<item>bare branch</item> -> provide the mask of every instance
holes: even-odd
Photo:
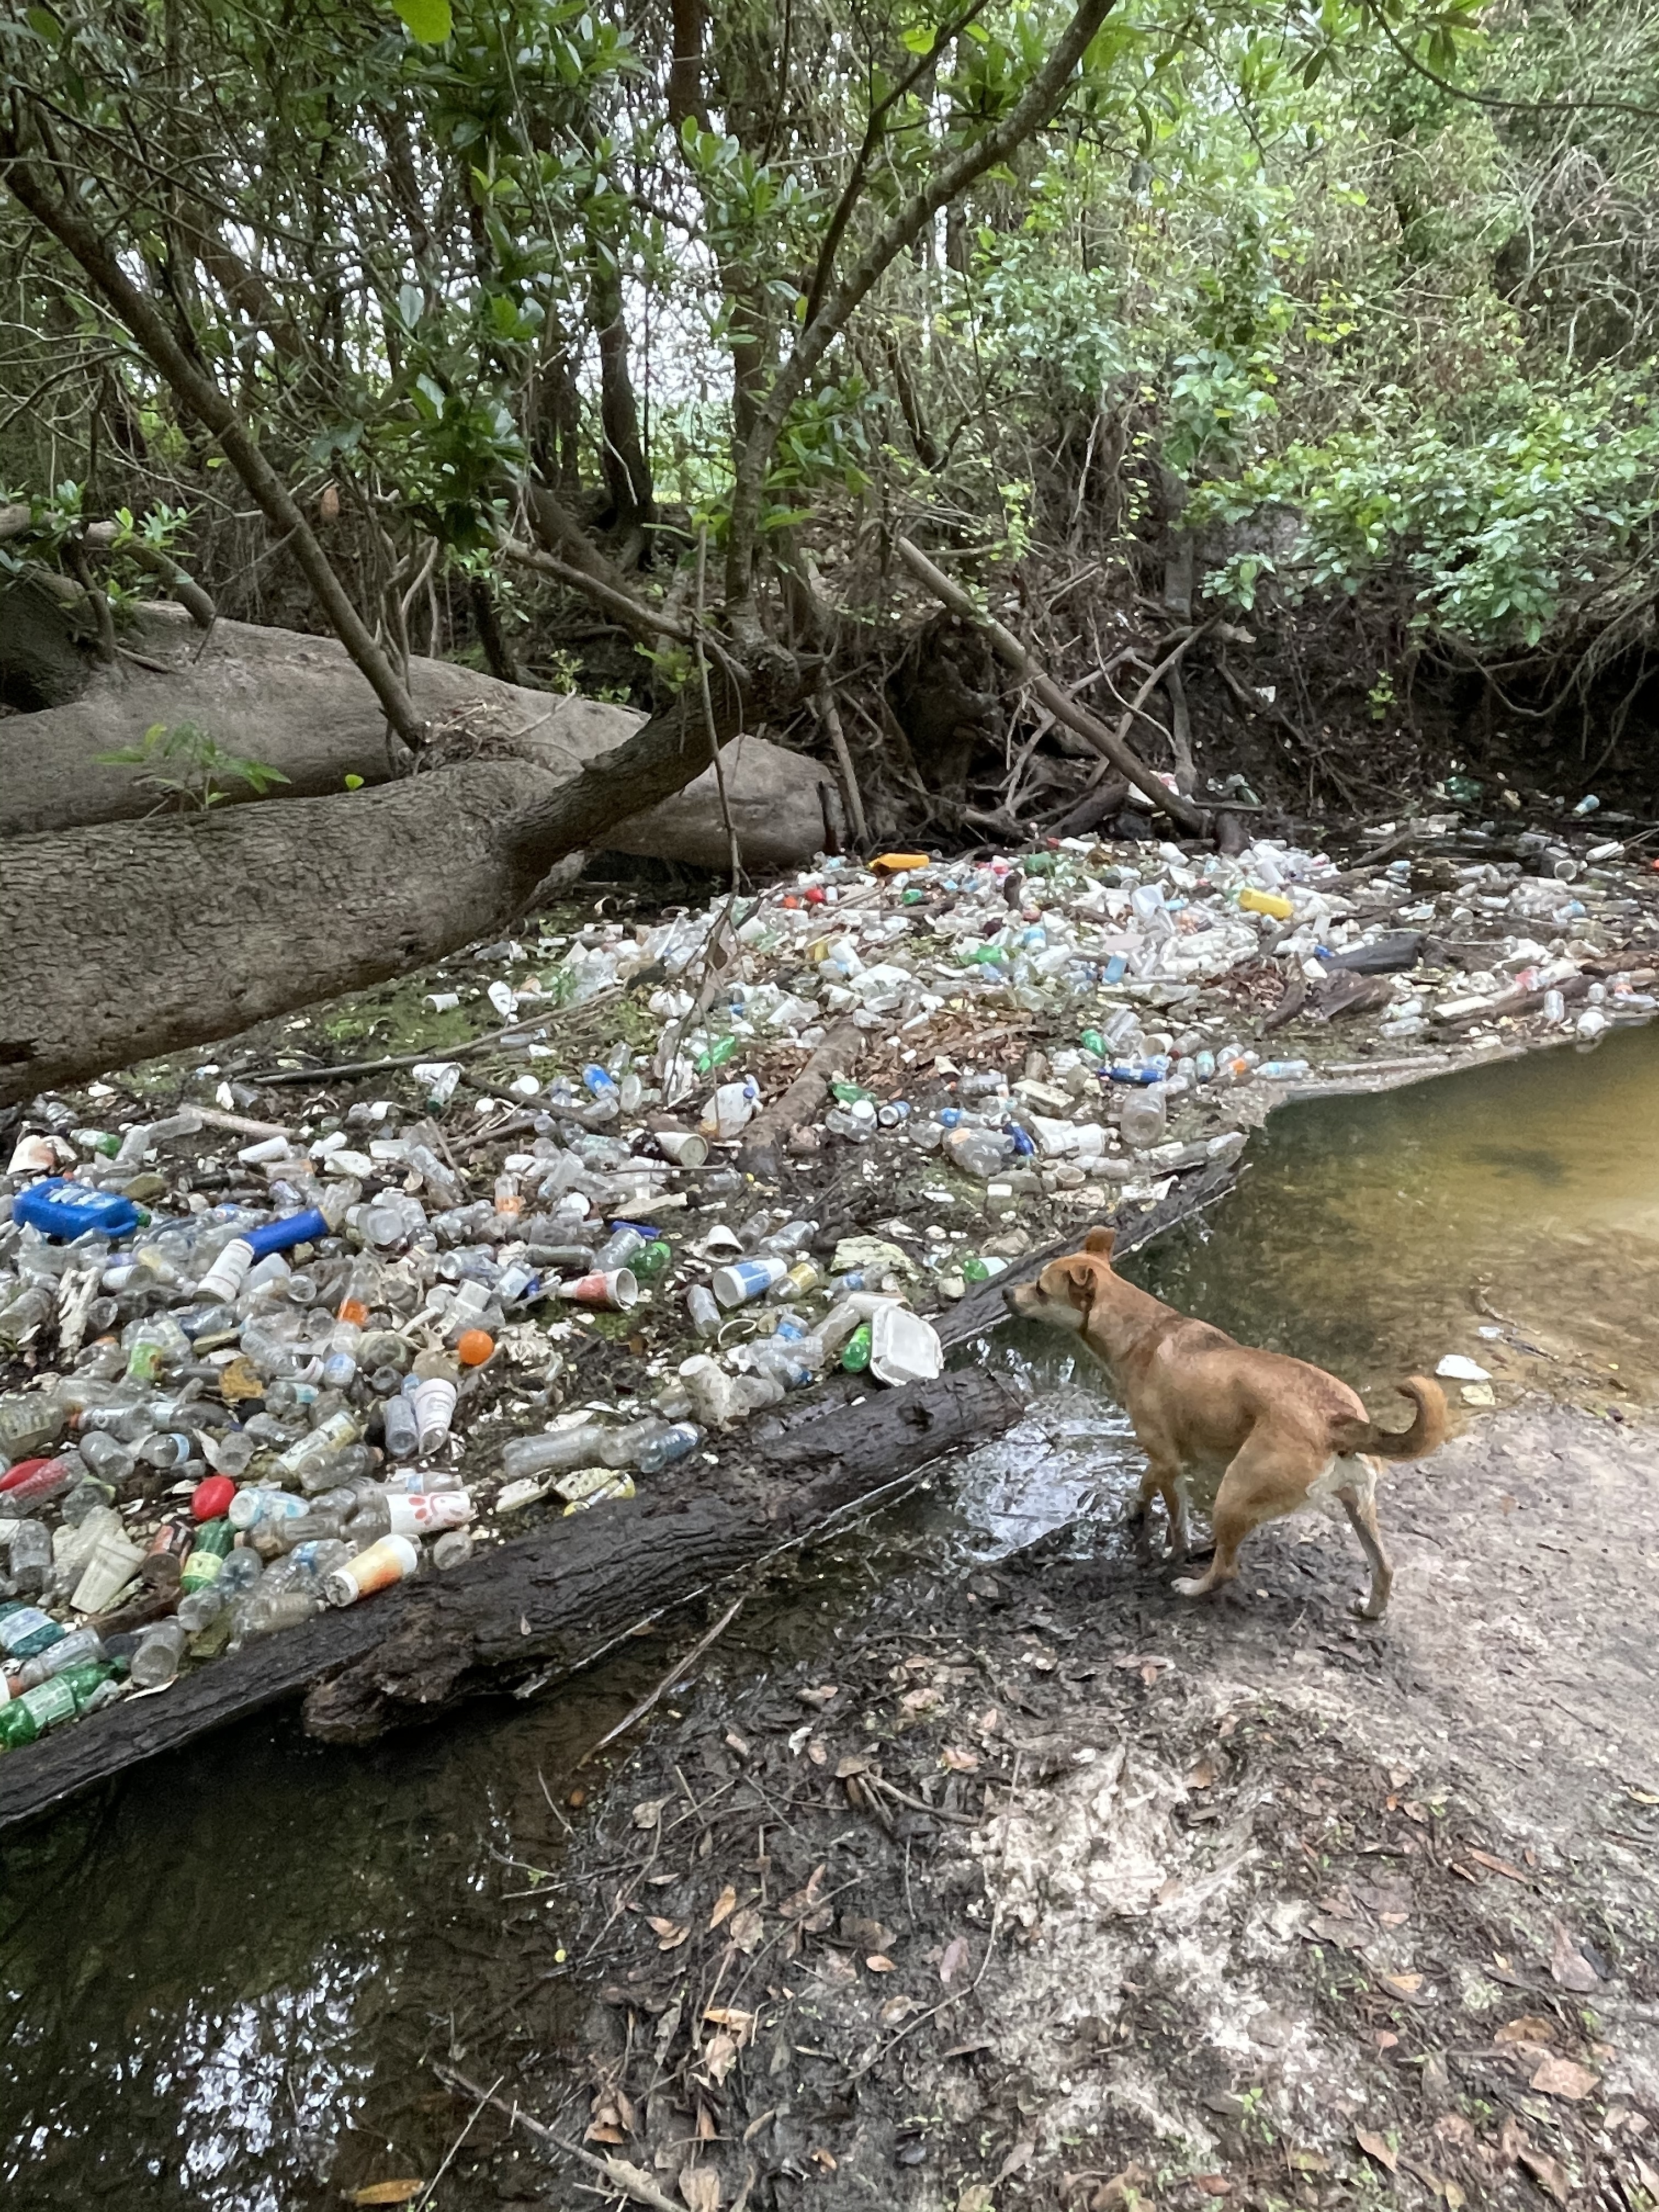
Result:
[[[1062,102],[1072,76],[1115,0],[1083,0],[1019,100],[1000,123],[939,167],[927,184],[890,216],[802,332],[773,384],[737,460],[726,557],[726,594],[728,620],[751,621],[753,555],[766,471],[790,409],[830,346],[895,258],[908,248],[937,213],[1047,124]]]
[[[954,614],[983,629],[1000,659],[1024,678],[1053,717],[1083,737],[1159,809],[1192,834],[1204,833],[1205,811],[1163,783],[1127,743],[1127,734],[1141,705],[1208,625],[1189,629],[1146,681],[1114,732],[1097,720],[1042,669],[1013,634],[980,610],[970,597],[906,538],[899,538],[895,547],[906,565]]]

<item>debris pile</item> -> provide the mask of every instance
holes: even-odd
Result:
[[[456,1561],[523,1527],[675,1479],[727,1429],[837,1370],[893,1386],[939,1374],[941,1343],[925,1316],[1072,1222],[1157,1202],[1187,1173],[1233,1159],[1273,1100],[1328,1076],[1407,1073],[1532,1036],[1596,1038],[1653,1012],[1654,878],[1607,840],[1581,853],[1543,831],[1499,841],[1443,817],[1376,832],[1354,861],[1262,841],[1236,858],[1076,838],[1016,857],[829,861],[758,896],[486,946],[424,980],[441,1047],[376,1062],[310,1066],[295,1036],[33,1102],[0,1182],[0,1352],[14,1370],[0,1407],[1,1743],[13,1747],[122,1694],[166,1688],[182,1668]],[[292,1122],[270,1117],[290,1085],[305,1101]],[[506,1026],[465,1038],[474,1006]],[[1356,1058],[1332,1059],[1338,1021]]]

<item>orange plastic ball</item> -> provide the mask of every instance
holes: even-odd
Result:
[[[486,1330],[475,1329],[464,1332],[456,1346],[457,1355],[461,1364],[467,1367],[477,1367],[489,1358],[495,1348],[494,1339]]]

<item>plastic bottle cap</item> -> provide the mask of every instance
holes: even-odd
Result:
[[[457,1358],[463,1366],[474,1367],[481,1365],[489,1358],[495,1350],[495,1340],[489,1332],[480,1329],[471,1329],[463,1333],[458,1340],[455,1348]]]

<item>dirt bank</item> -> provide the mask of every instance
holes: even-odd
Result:
[[[563,1918],[557,2056],[534,2007],[470,2044],[463,2068],[595,2156],[623,2157],[670,2199],[702,2206],[1015,2206],[1404,2202],[1652,2202],[1659,2095],[1653,1872],[1659,1845],[1659,1722],[1650,1694],[1649,1565],[1659,1522],[1656,1435],[1531,1401],[1489,1419],[1426,1465],[1393,1471],[1385,1511],[1400,1569],[1392,1616],[1377,1630],[1348,1616],[1362,1574],[1346,1530],[1301,1519],[1259,1536],[1237,1596],[1196,1610],[1133,1565],[1113,1526],[1121,1501],[994,1567],[945,1565],[927,1534],[857,1618],[826,1613],[822,1643],[778,1671],[719,1656],[587,1808],[562,1808],[574,1832],[549,1918]],[[556,2203],[598,2175],[485,2110],[456,2161],[506,2197]],[[571,1881],[590,1902],[570,1935]]]

